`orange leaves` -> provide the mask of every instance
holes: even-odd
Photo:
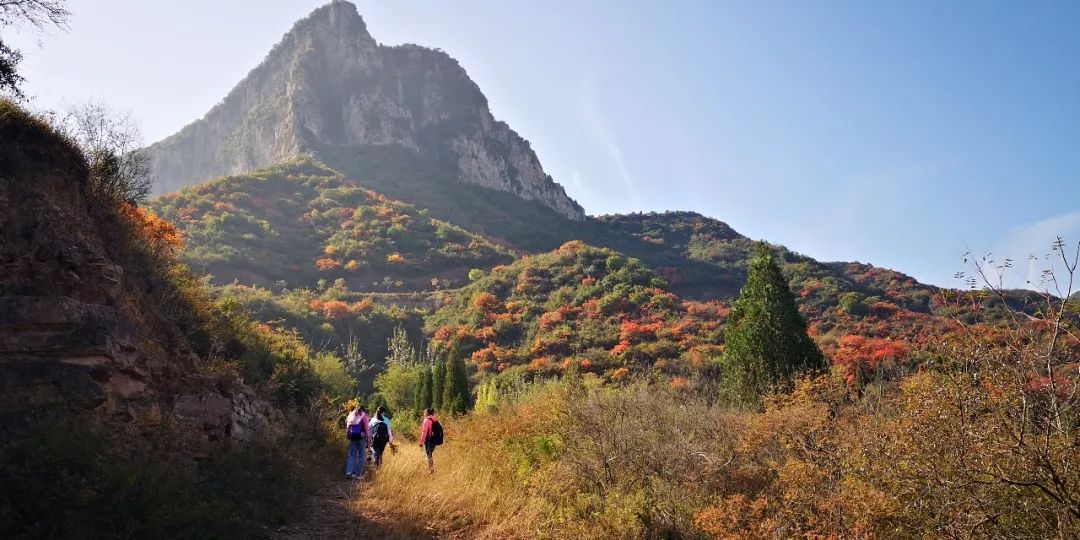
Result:
[[[534,358],[529,365],[529,370],[533,372],[548,372],[553,370],[553,364],[551,358],[546,356]]]
[[[344,266],[345,269],[351,272],[355,271],[359,268],[359,264],[358,261],[354,260],[349,260]]]
[[[563,314],[558,311],[553,312],[546,312],[541,315],[539,319],[539,325],[542,330],[548,330],[564,321]]]
[[[571,254],[575,253],[582,249],[585,245],[583,241],[577,240],[572,240],[567,242],[566,242],[559,247],[557,251],[560,253]]]
[[[691,389],[690,380],[682,376],[678,376],[671,379],[669,385],[672,390],[681,391],[685,391]]]
[[[648,324],[644,324],[637,321],[628,320],[623,322],[620,327],[620,341],[629,343],[640,342],[646,340],[655,339],[657,331],[664,327],[664,323],[660,321]]]
[[[474,352],[470,357],[471,361],[479,366],[486,365],[489,367],[493,364],[502,364],[510,362],[514,355],[512,350],[494,345],[489,345]]]
[[[859,335],[845,335],[838,339],[838,349],[832,356],[833,363],[845,367],[845,379],[852,388],[856,387],[859,379],[887,364],[896,364],[905,360],[909,354],[911,349],[906,343],[879,338],[869,338]]]
[[[330,271],[338,268],[342,265],[339,261],[329,258],[325,257],[318,259],[315,263],[315,267],[320,271]]]
[[[587,276],[581,280],[581,284],[586,287],[594,285],[597,281],[595,277],[589,276]]]
[[[710,345],[697,345],[690,348],[689,353],[690,363],[695,369],[699,369],[711,361],[716,361],[720,359],[723,353],[723,345]]]
[[[330,300],[314,299],[309,302],[307,306],[322,316],[329,319],[339,319],[351,315],[359,314],[370,310],[373,305],[373,301],[369,298],[364,298],[359,301],[351,303],[339,300]]]
[[[727,498],[719,505],[708,507],[695,513],[693,521],[695,526],[714,538],[733,539],[747,539],[773,537],[778,525],[774,520],[768,518],[769,512],[768,500],[764,498],[748,499],[745,495],[739,494]]]
[[[617,382],[624,380],[628,378],[630,374],[630,370],[624,366],[613,371],[610,375],[610,379]]]
[[[447,325],[438,328],[434,333],[433,338],[437,341],[445,343],[449,341],[458,331],[458,327],[454,325]]]
[[[477,329],[474,335],[476,339],[482,342],[491,342],[495,340],[496,336],[496,331],[494,327],[488,326]]]
[[[373,301],[369,298],[363,298],[363,299],[350,305],[350,312],[354,314],[358,314],[363,313],[370,310],[373,305]]]
[[[530,354],[542,354],[548,352],[558,344],[552,340],[546,340],[541,337],[537,337],[530,349]]]
[[[387,255],[386,259],[388,264],[397,265],[401,265],[407,262],[406,258],[400,253],[394,252]]]
[[[338,300],[313,300],[309,303],[309,307],[316,310],[326,318],[335,319],[343,317],[349,314],[349,306],[346,302]]]
[[[473,307],[482,313],[487,314],[491,313],[498,309],[500,305],[499,301],[493,294],[486,292],[481,292],[473,297],[472,302]]]
[[[599,318],[602,314],[602,308],[599,299],[590,299],[584,302],[581,309],[585,317],[592,319]]]
[[[199,221],[199,209],[192,207],[183,207],[178,212],[179,220],[184,222],[191,223],[195,223]]]
[[[718,301],[704,302],[696,302],[688,301],[683,303],[687,313],[695,317],[708,318],[713,318],[726,319],[730,314],[730,308]]]
[[[610,350],[610,354],[614,356],[618,356],[624,353],[632,347],[630,342],[626,340],[622,340],[617,344]]]
[[[120,214],[132,227],[135,233],[151,251],[171,257],[184,243],[180,232],[172,223],[161,218],[156,213],[131,204],[126,204],[121,207]]]

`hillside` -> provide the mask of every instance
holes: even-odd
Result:
[[[293,334],[255,323],[229,303],[213,301],[199,279],[175,258],[183,240],[175,227],[136,203],[130,188],[139,180],[113,165],[133,157],[104,150],[77,130],[62,131],[47,117],[36,117],[8,100],[0,100],[0,235],[0,403],[0,536],[6,538],[249,537],[276,523],[308,491],[302,464],[289,455],[302,446],[308,455],[317,430],[305,422],[303,432],[291,428],[299,412],[321,402],[334,381],[349,378],[338,358],[315,354]],[[93,117],[94,125],[112,126],[110,117]]]
[[[156,249],[170,249],[168,240],[139,240],[136,245],[123,231],[158,231],[154,218],[138,209],[118,214],[103,212],[90,189],[90,169],[81,151],[40,121],[5,101],[0,102],[0,136],[5,140],[0,157],[0,263],[5,270],[0,280],[0,371],[4,398],[0,402],[0,429],[17,431],[49,420],[58,413],[93,416],[129,434],[146,433],[172,422],[185,445],[197,448],[231,438],[246,438],[266,425],[268,416],[275,413],[247,387],[238,384],[227,390],[218,390],[214,378],[200,373],[199,345],[189,339],[190,331],[173,322],[183,312],[166,305],[158,293],[168,286],[151,270]]]
[[[302,154],[358,154],[369,150],[403,152],[443,172],[436,181],[471,184],[506,192],[545,206],[572,220],[582,220],[585,212],[544,171],[530,145],[506,124],[493,118],[486,99],[458,62],[440,51],[412,45],[382,46],[371,36],[353,4],[338,1],[319,8],[295,25],[257,66],[208,115],[148,148],[155,174],[159,177],[158,192],[172,191],[215,175],[236,174],[286,161]]]
[[[571,241],[552,252],[523,258],[510,265],[497,267],[465,288],[445,294],[443,305],[427,320],[433,343],[443,351],[456,350],[469,357],[479,377],[506,372],[531,377],[562,373],[568,369],[596,373],[613,382],[633,376],[687,381],[716,366],[723,346],[723,324],[730,311],[730,301],[716,300],[701,302],[682,298],[659,276],[649,271],[640,261],[613,250]],[[954,333],[960,328],[940,303],[905,289],[911,285],[890,272],[854,263],[841,269],[856,276],[844,283],[849,289],[825,288],[842,286],[836,278],[797,277],[792,288],[810,325],[810,333],[832,360],[850,372],[871,363],[875,355],[888,354],[902,372],[910,352]],[[819,269],[818,263],[801,260],[787,264],[789,274]]]
[[[511,265],[498,267],[469,286],[446,298],[446,303],[428,320],[435,345],[441,348],[453,348],[468,356],[481,374],[525,370],[534,375],[561,373],[569,368],[601,374],[615,381],[634,375],[647,375],[655,368],[660,375],[689,375],[689,367],[714,358],[722,341],[722,325],[728,309],[722,302],[698,303],[683,301],[669,291],[666,283],[643,266],[641,262],[608,249],[601,249],[572,240],[553,252],[523,258]]]
[[[311,160],[301,160],[243,175],[217,179],[157,198],[151,205],[161,216],[176,224],[190,245],[183,256],[196,270],[213,275],[217,283],[226,284],[238,279],[241,283],[264,286],[315,287],[318,281],[343,279],[352,291],[426,290],[462,285],[470,268],[493,266],[513,259],[510,251],[466,230],[431,217],[427,211],[384,197]]]

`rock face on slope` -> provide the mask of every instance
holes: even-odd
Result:
[[[457,61],[442,52],[413,45],[386,47],[375,42],[352,3],[337,1],[317,9],[294,27],[257,67],[203,118],[148,148],[159,180],[157,192],[167,192],[215,176],[239,173],[282,162],[303,153],[319,154],[321,150],[395,145],[409,149],[456,173],[457,180],[512,193],[543,204],[574,220],[584,219],[583,209],[545,172],[530,145],[505,123],[493,118],[484,95]]]
[[[107,425],[129,435],[154,434],[166,424],[182,446],[196,454],[212,451],[223,442],[247,439],[270,424],[280,414],[234,377],[202,375],[195,367],[197,359],[177,326],[169,319],[151,293],[112,256],[104,226],[92,216],[87,194],[87,168],[78,153],[48,130],[0,102],[0,138],[8,142],[0,151],[0,441],[12,439],[63,418]]]

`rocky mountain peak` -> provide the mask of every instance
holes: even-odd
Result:
[[[159,181],[157,192],[167,192],[215,176],[238,173],[286,161],[301,154],[344,153],[382,147],[404,148],[415,153],[417,159],[428,160],[454,180],[508,192],[549,207],[572,220],[584,219],[584,211],[544,170],[528,142],[491,114],[485,96],[458,62],[445,53],[414,45],[386,46],[377,44],[351,2],[335,1],[317,9],[296,24],[257,66],[208,115],[148,148]]]

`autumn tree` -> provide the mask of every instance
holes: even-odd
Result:
[[[723,356],[723,386],[731,402],[746,405],[760,404],[761,396],[772,388],[789,386],[795,373],[825,368],[824,356],[808,335],[806,322],[798,311],[794,297],[768,245],[762,242],[757,246],[755,255],[750,261],[747,281],[733,307],[725,332],[725,348]]]

